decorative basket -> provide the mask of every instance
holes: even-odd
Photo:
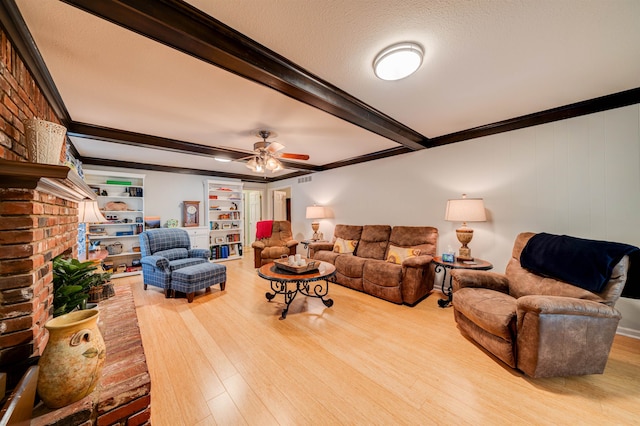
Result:
[[[104,289],[103,285],[98,285],[90,288],[88,294],[89,292],[89,295],[88,302],[95,303],[97,303],[103,300],[103,297]]]
[[[301,274],[307,272],[316,270],[320,267],[320,262],[315,260],[305,258],[305,265],[299,266],[289,265],[287,259],[275,259],[274,262],[277,268],[280,268],[290,272]]]
[[[114,201],[110,202],[107,202],[105,205],[104,210],[111,211],[126,211],[128,210],[128,206],[125,202],[119,201]]]
[[[109,254],[110,255],[114,255],[121,254],[123,250],[123,246],[121,242],[114,242],[106,247]]]
[[[35,118],[24,121],[26,142],[29,159],[33,163],[51,164],[56,165],[60,164],[60,159],[63,145],[65,138],[66,128],[62,125]]]
[[[111,297],[115,295],[115,291],[112,283],[109,283],[92,287],[89,290],[89,297],[88,302],[93,303],[98,303]]]

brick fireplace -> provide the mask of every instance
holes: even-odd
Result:
[[[33,190],[11,189],[0,189],[0,371],[18,371],[10,366],[27,364],[29,358],[41,355],[46,343],[44,324],[52,316],[53,298],[53,289],[51,263],[52,258],[60,254],[74,250],[77,237],[77,204],[72,202]]]
[[[15,47],[11,37],[16,37],[13,31],[8,31],[3,19],[0,31],[0,372],[8,372],[7,387],[12,389],[30,364],[35,364],[45,348],[48,336],[44,325],[53,314],[53,285],[52,258],[63,253],[77,256],[78,201],[93,193],[75,172],[64,166],[41,165],[28,162],[23,121],[35,117],[56,123],[60,121]],[[116,296],[100,305],[100,325],[107,349],[107,356],[101,380],[93,393],[82,400],[59,410],[48,410],[42,406],[36,407],[34,424],[88,425],[95,424],[147,424],[150,417],[150,380],[130,288],[116,289]]]
[[[13,188],[4,187],[10,177],[4,175],[7,171],[7,166],[3,165],[2,188],[0,192],[0,371],[22,373],[31,358],[40,356],[46,342],[44,323],[52,317],[53,286],[52,282],[51,259],[64,252],[74,253],[77,237],[77,203],[18,184]],[[4,31],[0,35],[0,158],[20,162],[27,162],[23,120],[35,117],[58,123],[59,121]],[[8,378],[10,385],[14,379],[11,374]]]

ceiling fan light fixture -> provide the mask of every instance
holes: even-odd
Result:
[[[422,47],[416,43],[410,42],[402,42],[388,47],[381,51],[376,57],[373,64],[375,75],[380,79],[389,81],[398,80],[405,78],[417,71],[420,67],[423,61],[424,51]]]
[[[273,170],[278,166],[280,162],[275,158],[273,156],[269,156],[267,160],[265,165],[267,170]]]
[[[256,172],[257,170],[257,162],[255,157],[253,157],[246,163],[246,167],[247,167],[253,171]]]

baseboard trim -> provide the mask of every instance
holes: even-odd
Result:
[[[616,333],[625,336],[633,338],[638,339],[640,340],[640,330],[631,329],[631,328],[622,327],[618,327]]]

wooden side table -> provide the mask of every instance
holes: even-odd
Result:
[[[97,271],[102,272],[101,264],[108,255],[108,250],[99,250],[97,251],[91,251],[87,253],[86,252],[82,255],[78,257],[79,262],[91,261],[95,266],[99,267]]]
[[[310,251],[309,244],[319,242],[324,242],[328,243],[330,241],[324,240],[315,240],[310,239],[306,240],[302,240],[301,243],[303,246],[307,251],[307,258],[311,257],[310,256]]]
[[[441,287],[442,293],[448,298],[438,300],[438,304],[442,309],[450,305],[453,299],[452,280],[452,276],[448,270],[456,269],[477,270],[489,270],[493,268],[493,266],[490,262],[477,258],[472,261],[465,261],[445,262],[443,261],[441,256],[436,256],[432,259],[435,265],[435,272],[438,273],[443,272],[443,275]],[[445,286],[447,275],[449,276],[449,285],[447,289]]]

